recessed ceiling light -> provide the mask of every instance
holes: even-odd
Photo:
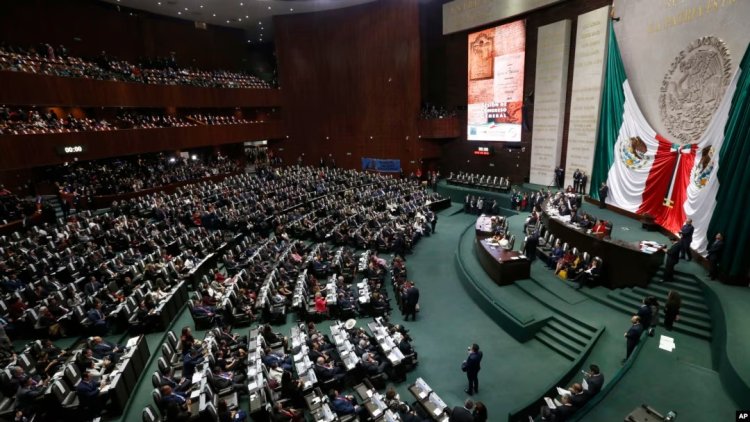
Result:
[[[291,9],[289,10],[293,12],[295,10],[293,8],[289,8]]]
[[[216,17],[216,14],[215,13],[211,16]]]
[[[186,11],[188,11],[188,8],[186,7],[183,9]]]
[[[250,16],[246,15],[245,18],[248,19],[249,17]]]
[[[200,8],[204,8],[204,5],[200,5]]]
[[[243,4],[241,1],[240,6],[244,6],[244,2]]]
[[[181,15],[181,11],[178,11],[178,15]]]
[[[268,10],[271,10],[273,8],[270,6],[268,6]]]
[[[226,20],[226,23],[230,23],[230,20]]]
[[[238,18],[238,21],[241,22],[242,20],[242,18]]]
[[[157,2],[157,5],[161,6],[163,4],[161,2]]]
[[[262,25],[262,22],[260,21],[257,23],[260,25]]]

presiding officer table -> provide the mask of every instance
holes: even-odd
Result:
[[[652,252],[641,251],[638,244],[615,240],[605,239],[601,236],[588,233],[579,227],[566,221],[549,210],[546,202],[543,207],[542,222],[555,237],[584,252],[588,252],[592,257],[599,257],[603,259],[601,284],[611,289],[616,288],[640,286],[646,286],[663,262],[665,253],[662,249]]]
[[[499,285],[507,285],[511,284],[516,280],[525,279],[530,277],[530,262],[524,255],[517,251],[505,249],[498,244],[492,242],[490,235],[491,235],[490,222],[491,217],[487,216],[480,216],[476,223],[476,237],[474,245],[478,260],[487,274]]]

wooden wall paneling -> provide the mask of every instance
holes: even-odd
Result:
[[[418,11],[418,2],[386,0],[364,5],[324,12],[276,17],[274,24],[280,75],[285,132],[291,137],[275,146],[284,160],[294,162],[304,152],[306,164],[317,163],[320,157],[333,154],[338,165],[359,168],[361,156],[401,159],[406,171],[409,161],[420,159],[416,123],[419,110],[420,65]]]

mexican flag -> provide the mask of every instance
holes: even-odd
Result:
[[[706,234],[713,209],[708,204],[715,201],[718,182],[715,177],[718,166],[716,153],[721,147],[732,97],[737,85],[737,74],[731,81],[709,124],[700,139],[694,143],[682,144],[672,142],[668,136],[657,133],[649,124],[638,107],[625,73],[614,30],[610,21],[609,44],[605,81],[591,189],[592,196],[597,197],[601,182],[607,182],[609,192],[606,203],[640,215],[651,214],[658,224],[672,232],[678,232],[686,219],[692,217],[695,228],[693,248],[701,252],[705,251],[707,243]]]

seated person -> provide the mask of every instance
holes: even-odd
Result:
[[[564,254],[562,258],[557,260],[555,271],[555,274],[559,274],[562,270],[567,268],[571,264],[575,261],[575,256],[569,248]]]
[[[319,357],[316,362],[314,366],[314,370],[317,377],[323,381],[326,381],[332,379],[341,379],[346,375],[343,372],[342,368],[326,363],[322,357]]]
[[[606,226],[606,222],[603,220],[597,219],[597,220],[592,229],[591,228],[591,233],[595,235],[602,235],[606,234],[607,227]]]
[[[264,351],[264,355],[262,358],[262,362],[268,367],[275,365],[285,370],[292,371],[292,361],[290,356],[286,355],[281,352],[273,352],[271,348],[267,347]]]
[[[328,397],[332,407],[336,414],[340,416],[345,415],[358,414],[361,418],[365,419],[367,415],[367,409],[358,405],[357,405],[353,396],[345,396],[340,394],[338,390],[332,389],[329,393]]]
[[[556,269],[558,261],[561,260],[564,254],[561,242],[557,241],[550,252],[548,264],[548,268],[552,269]]]
[[[315,294],[314,302],[315,306],[315,312],[320,314],[324,314],[328,312],[327,307],[326,298],[322,296],[323,295],[319,292]]]
[[[579,283],[578,289],[584,286],[590,286],[596,278],[601,272],[600,264],[599,259],[593,259],[587,268],[576,275],[577,276],[573,279]]]
[[[387,366],[387,362],[381,362],[377,360],[372,352],[364,352],[361,357],[360,363],[365,370],[369,375],[376,375],[380,374],[384,372]]]

